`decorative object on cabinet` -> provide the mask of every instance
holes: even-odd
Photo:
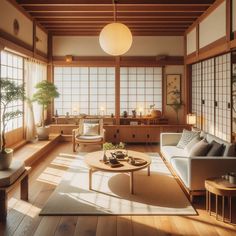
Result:
[[[132,117],[135,118],[136,118],[136,110],[132,110]]]
[[[123,112],[123,117],[126,118],[128,117],[128,112],[126,111]]]
[[[179,74],[168,74],[166,78],[166,95],[167,93],[166,100],[167,98],[166,104],[169,105],[181,104],[181,75]]]

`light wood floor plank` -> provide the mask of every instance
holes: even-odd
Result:
[[[97,229],[96,236],[116,236],[117,234],[117,221],[116,216],[99,216],[98,219]]]
[[[79,216],[77,222],[74,234],[74,236],[96,236],[97,225],[98,221],[98,217],[96,216]]]
[[[117,216],[117,236],[131,236],[133,235],[132,228],[132,221],[131,216]]]
[[[76,225],[78,217],[74,216],[62,216],[60,221],[58,225],[57,224],[57,228],[56,231],[54,235],[57,236],[65,236],[74,235]]]
[[[149,236],[156,236],[157,234],[157,230],[155,225],[154,218],[153,216],[132,216],[132,221],[133,235],[138,236],[144,236],[142,235]]]
[[[35,233],[34,232],[34,236],[50,236],[54,235],[55,232],[58,224],[59,224],[61,217],[53,216],[44,216],[41,221]]]

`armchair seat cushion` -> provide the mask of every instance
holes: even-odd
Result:
[[[188,155],[187,151],[186,151],[183,149],[179,148],[175,146],[162,146],[161,149],[161,151],[167,161],[170,162],[171,158],[175,156],[187,157]]]
[[[77,135],[76,138],[77,141],[82,142],[92,142],[90,143],[95,142],[99,142],[103,140],[103,136],[97,135],[92,136],[90,135]]]

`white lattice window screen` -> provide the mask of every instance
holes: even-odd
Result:
[[[231,142],[231,57],[230,53],[223,55],[215,58],[215,99],[216,103],[215,110],[215,135],[220,138],[227,141]]]
[[[115,98],[115,67],[54,67],[54,82],[57,87],[60,94],[59,98],[54,100],[54,114],[57,109],[58,115],[64,115],[68,112],[73,115],[73,114],[84,113],[90,115],[111,115],[111,113],[115,113],[115,108],[114,104]]]
[[[197,63],[197,64],[192,65],[192,112],[196,114],[197,118],[197,120],[196,127],[200,129],[201,129],[201,116],[202,118],[201,111],[201,63]]]
[[[24,66],[23,63],[23,59],[22,57],[6,51],[1,51],[0,53],[1,57],[0,62],[0,74],[1,78],[6,78],[18,85],[22,85],[24,81],[23,80],[23,70]],[[9,121],[6,128],[6,132],[7,132],[23,127],[23,115],[19,115],[19,116]],[[18,110],[23,112],[23,101],[19,100],[18,100],[8,105],[7,112],[12,112]]]
[[[215,131],[214,122],[214,58],[202,62],[202,97],[203,101],[202,108],[202,129],[207,132],[214,135],[214,129]]]
[[[128,111],[129,116],[132,114],[132,110],[136,110],[138,113],[142,111],[143,114],[148,114],[150,109],[150,105],[155,104],[155,109],[162,110],[162,67],[122,67],[120,71],[120,111],[121,115],[124,111]]]

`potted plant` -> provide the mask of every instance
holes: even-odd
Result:
[[[59,97],[59,94],[55,85],[52,83],[46,80],[40,81],[42,82],[37,83],[35,87],[38,90],[33,94],[33,98],[32,101],[37,103],[42,106],[41,124],[39,125],[41,126],[37,127],[38,139],[41,140],[47,140],[49,135],[49,127],[45,126],[44,112],[45,112],[52,101],[52,99]]]
[[[24,98],[24,85],[18,85],[8,79],[2,78],[0,80],[0,90],[1,94],[0,99],[1,108],[0,117],[0,131],[1,137],[0,164],[0,170],[9,168],[10,165],[12,160],[13,153],[13,149],[7,148],[6,147],[6,129],[8,122],[22,114],[22,111],[18,110],[14,111],[9,111],[8,109],[10,105],[14,102],[18,100],[23,100]]]

